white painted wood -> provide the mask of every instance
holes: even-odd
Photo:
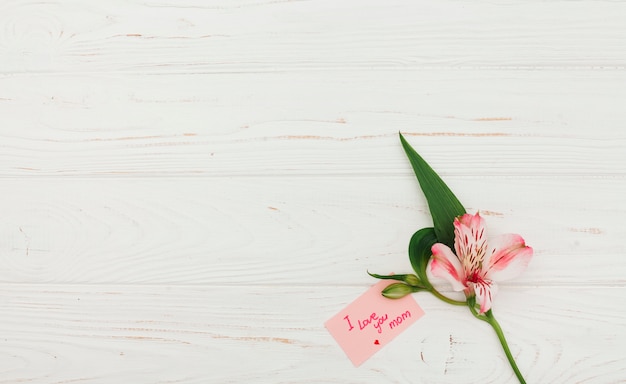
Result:
[[[216,176],[275,174],[354,174],[371,175],[408,174],[405,157],[398,145],[397,131],[415,135],[413,143],[441,174],[540,175],[624,175],[626,160],[626,132],[622,127],[626,112],[621,103],[626,97],[626,71],[438,71],[418,72],[325,72],[313,74],[132,76],[119,74],[80,76],[69,75],[7,76],[0,78],[0,108],[3,123],[0,127],[0,148],[4,149],[0,175],[49,175]]]
[[[3,285],[0,294],[3,312],[12,314],[0,318],[4,334],[0,344],[2,382],[78,382],[103,383],[126,381],[139,383],[172,382],[198,383],[215,382],[305,383],[314,382],[384,382],[397,383],[514,382],[495,336],[485,324],[474,320],[466,310],[447,306],[431,296],[422,294],[415,296],[427,315],[359,368],[354,368],[322,326],[328,314],[345,305],[361,293],[365,286],[297,286],[271,285],[227,286],[212,284],[196,287],[145,285],[120,286],[102,285]],[[624,374],[626,331],[623,302],[624,288],[595,288],[578,291],[570,287],[508,288],[495,304],[514,353],[529,382],[571,383],[578,380],[595,383],[618,382]],[[604,305],[611,300],[615,305]]]
[[[105,2],[91,1],[34,2],[24,0],[3,2],[0,12],[4,29],[2,41],[5,59],[0,66],[0,71],[21,73],[58,71],[99,73],[103,71],[199,73],[250,72],[257,73],[287,70],[319,70],[384,68],[451,67],[459,66],[477,68],[520,67],[534,69],[544,67],[572,68],[583,67],[624,69],[626,3],[611,1],[552,1],[508,1],[497,4],[486,2],[460,3],[452,0],[435,2],[398,0],[386,1],[236,1],[173,0],[141,1],[114,0]]]
[[[346,283],[367,284],[373,281],[365,272],[407,272],[411,269],[406,251],[409,239],[415,231],[432,223],[414,177],[359,178],[311,177],[260,177],[256,178],[184,178],[4,179],[0,193],[8,198],[0,200],[1,221],[0,260],[5,267],[0,270],[0,280],[7,283],[192,284],[325,284]],[[472,213],[480,209],[488,222],[488,233],[520,233],[535,250],[536,256],[528,272],[509,284],[529,286],[540,284],[622,284],[626,266],[619,261],[626,229],[619,224],[626,212],[622,203],[626,186],[621,180],[596,178],[561,178],[556,181],[544,178],[508,179],[450,178],[449,183]],[[584,207],[579,201],[587,195]]]
[[[376,281],[364,272],[410,272],[406,246],[413,231],[430,224],[427,207],[396,137],[400,130],[440,174],[470,211],[481,210],[492,233],[518,232],[537,252],[526,274],[501,286],[494,308],[528,383],[620,383],[626,380],[625,254],[623,250],[626,185],[626,63],[626,3],[610,1],[471,1],[260,1],[252,0],[48,1],[12,0],[0,2],[0,373],[0,383],[516,383],[493,332],[462,308],[453,308],[425,294],[415,295],[427,315],[359,368],[354,368],[322,324]]]

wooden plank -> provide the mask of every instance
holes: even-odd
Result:
[[[0,295],[4,315],[0,319],[3,335],[0,347],[2,382],[58,383],[67,382],[106,383],[124,381],[136,383],[174,382],[181,383],[240,383],[253,381],[263,383],[382,382],[413,383],[417,376],[423,382],[454,383],[460,382],[516,383],[492,329],[472,318],[466,309],[447,305],[427,294],[417,294],[416,298],[427,314],[417,323],[356,370],[323,327],[323,323],[361,293],[366,287],[304,285],[252,286],[245,285],[222,287],[214,285],[193,287],[166,286],[51,285],[1,284]],[[494,308],[519,365],[529,382],[569,383],[583,380],[588,383],[617,383],[624,378],[626,333],[624,305],[624,288],[570,287],[507,288]]]
[[[141,76],[117,75],[78,76],[74,75],[0,76],[0,176],[119,176],[330,175],[406,175],[411,173],[397,137],[398,130],[406,133],[413,144],[441,174],[449,175],[474,175],[527,176],[542,175],[613,176],[626,174],[626,131],[622,129],[626,111],[620,104],[626,97],[626,71],[435,71],[336,72],[307,74]]]
[[[263,1],[209,2],[198,0],[181,2],[168,0],[144,2],[115,0],[97,4],[77,1],[49,2],[14,1],[4,3],[0,11],[4,28],[0,29],[2,45],[0,71],[5,73],[62,72],[72,73],[83,72],[98,73],[103,71],[207,73],[345,69],[449,67],[482,68],[540,68],[551,67],[624,68],[626,46],[625,3],[612,1],[572,2],[508,1],[505,5],[480,1],[464,4],[451,0],[434,3],[422,1],[350,1],[338,3],[333,1]]]
[[[0,219],[0,281],[16,283],[198,284],[297,284],[326,283],[368,284],[374,280],[365,271],[382,273],[411,271],[405,247],[414,231],[431,224],[425,203],[413,176],[392,178],[336,178],[332,177],[274,178],[249,178],[45,179],[4,179],[0,185]],[[622,179],[588,178],[534,178],[514,179],[467,177],[446,180],[470,212],[481,210],[488,222],[490,234],[519,232],[537,252],[527,274],[510,284],[524,286],[565,284],[612,285],[624,283],[625,265],[619,262],[626,233],[622,223],[626,185]]]

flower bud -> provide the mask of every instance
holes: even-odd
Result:
[[[382,292],[383,296],[390,299],[398,299],[403,297],[415,291],[411,286],[403,283],[393,283],[385,288]]]
[[[404,277],[403,281],[409,285],[412,286],[422,286],[422,284],[420,280],[416,275],[412,274],[406,274],[408,275],[404,275]]]

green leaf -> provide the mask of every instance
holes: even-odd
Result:
[[[432,254],[431,248],[438,241],[433,228],[423,228],[416,232],[411,238],[408,251],[411,264],[422,284],[426,289],[431,290],[432,286],[429,281],[427,275],[426,270],[428,262]]]
[[[419,287],[423,288],[423,285],[417,276],[412,274],[389,275],[385,275],[373,274],[368,271],[367,273],[371,276],[375,278],[382,279],[388,279],[405,282],[407,284],[412,286]]]
[[[453,223],[455,218],[466,213],[465,209],[453,193],[438,175],[428,164],[409,144],[400,133],[399,135],[403,147],[415,172],[421,188],[427,200],[433,221],[434,229],[436,235],[439,242],[447,245],[453,249],[454,241],[454,227]]]

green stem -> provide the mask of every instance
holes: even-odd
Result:
[[[485,320],[490,324],[495,331],[502,346],[509,362],[517,377],[521,384],[526,384],[526,383],[519,369],[518,368],[509,348],[503,332],[499,324],[493,315],[491,309],[484,314],[486,318]]]
[[[434,296],[447,303],[454,305],[466,305],[466,301],[459,301],[451,299],[443,295],[434,288],[430,287],[430,291]]]
[[[489,322],[485,315],[482,315],[478,313],[475,307],[475,298],[470,298],[469,300],[468,298],[467,304],[470,310],[474,317],[478,319],[489,323]]]

